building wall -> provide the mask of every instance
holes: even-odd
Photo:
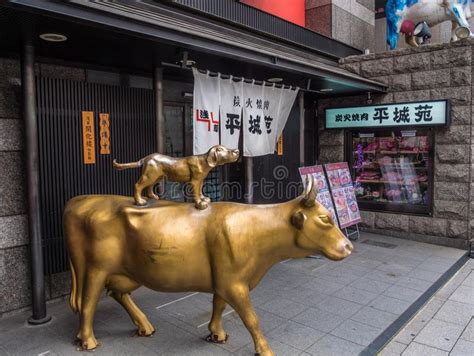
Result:
[[[372,51],[375,49],[374,34],[375,19],[374,10],[374,0],[306,0],[306,27],[320,33],[345,43],[362,50],[368,49]]]
[[[434,192],[434,208],[433,217],[363,211],[361,227],[366,230],[433,243],[459,247],[465,247],[474,225],[474,191],[473,180],[472,137],[472,51],[474,41],[465,41],[449,44],[440,44],[428,45],[414,49],[402,49],[376,54],[348,57],[340,61],[341,67],[368,78],[374,79],[386,84],[391,88],[388,94],[373,96],[373,104],[384,103],[444,99],[449,99],[451,104],[451,126],[447,128],[435,129]],[[343,130],[333,131],[324,131],[320,121],[320,163],[344,161],[344,134]],[[367,97],[353,97],[344,99],[329,99],[321,100],[319,105],[320,117],[324,119],[324,108],[348,105],[365,105]]]
[[[304,27],[305,25],[305,0],[277,0],[279,1],[271,0],[241,0],[241,2],[251,6],[255,7],[263,11],[291,22]]]
[[[9,311],[29,306],[31,302],[30,279],[28,223],[26,200],[24,148],[24,128],[21,111],[21,78],[19,61],[0,57],[0,223],[0,315]],[[85,70],[76,68],[39,64],[35,67],[37,75],[78,80],[85,80]],[[70,281],[69,272],[46,276],[46,296],[48,300],[63,296],[69,292]]]

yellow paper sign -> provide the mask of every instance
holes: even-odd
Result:
[[[100,154],[106,155],[111,153],[110,146],[110,125],[109,114],[107,113],[100,113],[99,115],[100,139]]]
[[[94,119],[94,112],[84,111],[82,113],[83,143],[83,156],[84,164],[96,164],[95,149],[95,142]]]
[[[283,135],[280,135],[277,142],[277,155],[282,156],[283,154]]]

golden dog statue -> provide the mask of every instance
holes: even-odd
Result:
[[[97,303],[104,288],[129,314],[134,324],[138,326],[138,335],[151,335],[155,330],[144,314],[132,300],[130,293],[143,285],[151,289],[164,292],[204,292],[213,294],[213,311],[209,326],[210,334],[208,340],[214,342],[225,342],[227,338],[222,321],[222,315],[227,303],[237,312],[253,338],[256,352],[263,356],[274,355],[263,334],[250,299],[250,292],[260,281],[271,266],[285,259],[303,257],[319,252],[333,260],[340,260],[350,255],[353,247],[331,218],[330,213],[315,200],[317,192],[313,179],[308,178],[305,191],[300,197],[284,203],[267,205],[247,205],[229,202],[211,203],[205,211],[197,212],[192,204],[158,200],[144,208],[137,208],[131,198],[122,196],[102,195],[77,196],[66,204],[64,215],[64,226],[72,273],[72,287],[70,302],[72,309],[80,314],[80,327],[77,336],[84,350],[94,349],[98,344],[93,331],[93,320]]]
[[[148,198],[158,200],[159,198],[153,191],[153,186],[164,177],[172,181],[185,183],[190,182],[193,189],[193,200],[196,208],[201,209],[207,208],[210,199],[202,194],[203,183],[210,170],[217,166],[237,161],[239,157],[239,149],[230,150],[221,145],[215,145],[205,154],[192,156],[181,158],[172,157],[156,153],[148,156],[136,162],[126,163],[119,163],[114,159],[113,163],[114,167],[120,170],[132,168],[143,167],[141,177],[135,185],[134,196],[135,204],[141,206],[146,205],[147,201],[142,196],[143,190],[146,190]]]

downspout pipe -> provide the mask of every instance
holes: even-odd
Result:
[[[161,154],[165,154],[165,123],[164,114],[163,91],[163,68],[155,65],[153,73],[153,85],[154,91],[155,109],[156,139],[156,152]],[[162,197],[165,192],[165,179],[161,179],[158,188],[158,194]]]
[[[33,28],[24,26],[21,61],[22,101],[23,117],[25,125],[26,173],[29,231],[31,262],[31,283],[32,305],[32,316],[28,319],[28,323],[32,325],[39,325],[47,322],[52,319],[47,313],[46,306],[44,272],[43,255],[42,248],[39,187],[39,162],[38,127],[36,109],[36,94],[34,65],[35,59],[33,37]]]

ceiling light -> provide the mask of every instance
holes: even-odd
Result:
[[[319,90],[321,92],[331,92],[334,90],[331,88],[324,88]]]
[[[67,38],[65,35],[57,33],[44,33],[39,36],[42,40],[50,42],[63,42],[67,40]]]
[[[283,82],[283,78],[274,77],[276,78],[271,78],[267,79],[267,82],[276,83],[278,83]]]
[[[186,66],[188,67],[193,66],[197,63],[193,60],[188,59],[187,61],[186,59]],[[179,62],[182,66],[183,61],[184,60],[180,60]]]

